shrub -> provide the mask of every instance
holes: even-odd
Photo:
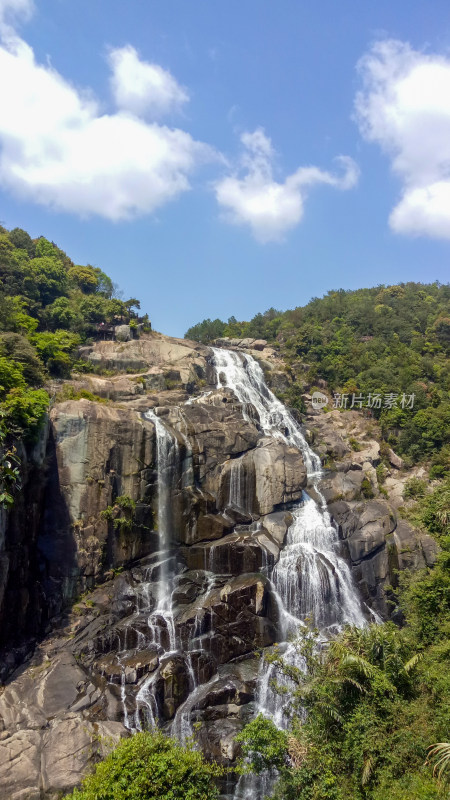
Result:
[[[95,772],[84,780],[81,789],[76,789],[65,800],[128,800],[216,800],[219,794],[214,781],[221,773],[221,769],[217,766],[206,762],[200,753],[189,747],[182,747],[176,740],[165,737],[160,731],[154,732],[142,732],[121,741],[105,760],[96,766]]]
[[[71,333],[65,330],[58,330],[53,333],[48,331],[37,333],[32,336],[32,340],[39,354],[51,373],[60,376],[69,376],[72,362],[71,356],[80,342],[80,338],[77,334]]]
[[[20,364],[22,368],[24,378],[30,385],[37,386],[43,383],[44,377],[43,366],[38,357],[36,350],[24,336],[20,334],[11,332],[7,332],[0,335],[0,353],[10,359]]]
[[[46,391],[42,389],[35,390],[27,388],[16,388],[11,390],[2,404],[1,408],[4,414],[5,421],[8,427],[12,432],[20,435],[23,434],[27,440],[35,440],[44,419],[49,403],[49,397]]]
[[[25,388],[25,381],[23,377],[23,369],[20,363],[12,361],[0,355],[0,397],[3,397],[12,388]]]
[[[76,390],[71,384],[64,384],[59,392],[55,395],[54,402],[57,403],[64,402],[68,400],[75,400],[84,399],[95,402],[107,404],[108,400],[97,395],[85,389]]]
[[[374,493],[371,482],[370,481],[366,476],[362,481],[361,486],[361,492],[363,496],[367,499],[371,499],[375,496]]]
[[[277,728],[275,724],[260,713],[254,720],[247,724],[241,733],[236,736],[235,740],[242,745],[242,751],[244,758],[248,759],[253,771],[259,773],[267,769],[280,769],[287,765],[288,741],[288,734],[284,731]]]
[[[13,445],[9,447],[5,444],[6,434],[4,427],[2,420],[0,423],[0,508],[8,508],[14,503],[14,491],[20,488],[20,461],[17,455],[16,449]]]
[[[414,476],[407,480],[404,487],[403,494],[404,499],[413,498],[419,498],[425,495],[427,483],[424,480]]]
[[[136,506],[135,501],[130,497],[126,495],[121,495],[116,498],[113,506],[109,506],[101,512],[100,516],[107,521],[111,521],[115,530],[118,530],[122,533],[128,530],[131,530],[133,524]]]

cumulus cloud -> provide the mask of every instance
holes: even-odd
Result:
[[[8,77],[0,82],[0,184],[21,197],[53,208],[86,216],[96,214],[111,220],[125,219],[136,215],[150,213],[189,188],[189,174],[202,162],[213,157],[212,149],[194,139],[185,131],[147,122],[122,108],[111,114],[103,113],[92,92],[78,90],[50,66],[37,63],[32,49],[8,28],[0,48],[0,74]],[[0,0],[0,10],[5,14],[8,7],[20,5],[24,11],[32,7],[24,0],[13,2]],[[169,74],[161,70],[167,85],[171,86],[172,100],[182,92]],[[133,50],[134,67],[138,73],[141,66],[146,76],[148,65],[140,61]],[[141,93],[141,103],[148,102],[149,80]],[[138,102],[139,90],[128,106]],[[122,92],[126,87],[126,80],[122,74]],[[161,92],[155,105],[162,106]],[[129,54],[132,48],[124,48]]]
[[[146,112],[155,118],[179,108],[188,101],[189,97],[185,89],[180,86],[170,72],[156,64],[142,61],[134,47],[129,45],[121,48],[111,50],[109,54],[109,61],[112,69],[111,84],[116,103],[119,108],[127,110],[139,115]]]
[[[273,175],[274,163],[276,155],[270,138],[266,136],[263,129],[259,128],[252,132],[244,132],[241,137],[244,151],[241,161],[241,170],[216,182],[215,191],[217,202],[223,210],[225,219],[233,224],[249,226],[255,238],[262,243],[281,240],[287,232],[301,221],[304,211],[304,203],[308,188],[318,184],[324,184],[343,190],[349,189],[356,185],[359,175],[358,167],[350,157],[339,156],[336,160],[342,169],[342,175],[336,175],[313,166],[300,168],[282,182],[277,182]]]
[[[409,44],[393,40],[379,41],[361,60],[358,64],[364,87],[357,95],[355,103],[357,120],[363,136],[369,141],[378,143],[390,158],[393,170],[400,178],[403,184],[401,199],[390,215],[390,227],[398,233],[429,236],[437,238],[450,238],[450,59],[437,55],[424,54],[411,48]]]

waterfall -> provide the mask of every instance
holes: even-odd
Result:
[[[177,439],[167,428],[153,410],[148,410],[145,416],[154,424],[156,436],[157,489],[158,497],[157,517],[158,549],[156,606],[149,615],[147,621],[150,637],[165,653],[171,653],[177,650],[176,632],[172,606],[173,580],[173,561],[171,552],[174,531],[172,492],[180,476],[181,469],[179,448]],[[140,730],[142,726],[139,714],[140,709],[144,709],[148,725],[154,727],[158,718],[158,710],[154,692],[154,685],[157,676],[157,672],[150,675],[144,682],[136,696],[136,709],[134,717],[135,728]]]
[[[154,424],[156,433],[156,455],[158,474],[158,528],[159,550],[161,558],[161,566],[158,585],[157,605],[154,613],[172,617],[171,627],[173,626],[172,607],[172,594],[169,569],[170,557],[170,549],[173,539],[173,515],[171,499],[174,473],[179,466],[180,458],[178,443],[176,437],[170,434],[165,426],[153,411],[147,411],[146,416]],[[175,641],[173,641],[173,649],[175,649]]]
[[[292,511],[293,521],[288,531],[286,543],[272,574],[272,581],[286,611],[287,625],[283,633],[287,634],[292,626],[292,618],[297,619],[299,623],[308,616],[320,630],[340,627],[346,623],[362,625],[366,622],[361,603],[352,582],[350,570],[346,562],[339,553],[339,539],[326,508],[326,503],[318,487],[322,474],[321,462],[318,456],[312,451],[293,416],[268,388],[261,367],[252,356],[236,352],[213,348],[218,388],[230,388],[243,405],[244,415],[248,421],[253,421],[248,413],[248,404],[252,405],[257,411],[261,428],[265,435],[275,437],[300,450],[307,470],[308,479],[318,503],[304,491],[301,503],[294,504]]]
[[[279,636],[286,641],[307,619],[327,638],[347,623],[359,626],[366,625],[366,618],[356,589],[353,584],[349,567],[341,555],[338,534],[326,509],[326,502],[319,489],[322,470],[319,457],[312,451],[293,416],[268,388],[261,367],[252,356],[213,347],[213,357],[217,380],[217,388],[229,388],[243,405],[243,414],[247,421],[256,422],[250,413],[250,405],[256,410],[262,432],[300,450],[306,467],[308,480],[318,503],[304,491],[301,501],[292,506],[293,521],[288,531],[285,545],[271,575],[274,593],[282,611]],[[274,670],[262,661],[258,684],[257,709],[273,719],[279,727],[285,724],[282,697],[273,692],[270,685]],[[261,800],[270,789],[270,777],[264,776],[242,776],[237,786],[233,800]],[[295,647],[286,643],[284,656],[288,661],[297,658]]]
[[[245,419],[259,426],[261,432],[301,451],[314,499],[304,492],[300,501],[290,505],[292,521],[277,563],[272,568],[266,558],[264,569],[272,584],[273,597],[279,612],[279,635],[285,658],[300,666],[297,652],[288,639],[309,618],[318,628],[325,639],[346,624],[365,625],[365,617],[346,562],[341,556],[339,540],[319,488],[322,472],[320,460],[308,445],[296,420],[268,388],[261,367],[251,356],[215,348],[213,352],[218,388],[230,389],[242,406]],[[160,662],[165,656],[183,658],[190,693],[176,710],[170,724],[170,731],[184,742],[193,732],[194,708],[204,690],[198,666],[198,652],[209,650],[208,642],[214,635],[212,624],[203,629],[203,609],[210,593],[216,591],[217,583],[209,562],[205,564],[205,582],[203,592],[197,597],[198,609],[188,642],[176,622],[172,599],[178,583],[176,558],[174,552],[177,492],[194,483],[192,450],[188,438],[188,422],[181,409],[176,434],[155,409],[145,415],[154,424],[156,443],[155,466],[157,473],[157,549],[148,559],[139,586],[135,588],[137,612],[124,637],[119,637],[120,693],[125,725],[131,730],[156,726],[161,719],[160,696],[160,666],[146,676],[137,692],[134,711],[127,708],[126,659],[127,644],[139,650],[151,645],[157,649]],[[276,668],[261,659],[255,706],[281,727],[286,724],[282,698],[273,691],[271,684]],[[253,484],[245,467],[245,456],[239,455],[229,463],[228,507],[246,511]],[[233,800],[261,800],[270,791],[272,776],[249,776],[239,779]],[[248,530],[258,535],[263,523],[255,520]],[[212,545],[208,551],[212,563],[214,550]]]
[[[156,607],[149,614],[147,621],[150,638],[160,647],[160,656],[174,654],[182,655],[189,683],[189,694],[184,703],[180,705],[170,725],[171,733],[184,743],[193,733],[191,722],[191,710],[196,700],[197,679],[194,670],[192,658],[196,645],[197,628],[201,628],[197,618],[193,627],[193,635],[185,651],[177,631],[173,611],[172,597],[175,586],[176,571],[171,550],[175,537],[175,522],[173,508],[173,492],[176,487],[183,488],[192,485],[194,479],[192,453],[187,434],[187,423],[181,411],[180,421],[185,429],[185,433],[179,432],[184,441],[186,454],[183,463],[180,458],[180,450],[177,438],[154,411],[150,410],[145,415],[155,426],[156,442],[157,491],[158,496],[157,517],[158,547],[157,557],[158,577],[156,599]],[[143,683],[136,696],[136,710],[134,716],[134,729],[142,730],[140,711],[144,712],[147,727],[155,727],[159,720],[159,711],[155,695],[156,684],[160,675],[157,669]],[[144,585],[143,594],[148,597],[152,586],[150,574],[150,581]],[[205,599],[214,585],[214,577],[208,580]],[[125,710],[124,689],[122,689],[122,703]],[[128,715],[124,716],[126,725],[128,721]]]

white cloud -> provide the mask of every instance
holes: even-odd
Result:
[[[391,159],[392,168],[403,182],[402,198],[390,215],[390,226],[395,232],[414,235],[425,235],[438,238],[450,238],[450,59],[435,55],[429,55],[415,51],[408,44],[392,40],[377,42],[358,64],[363,81],[363,88],[357,95],[355,103],[357,119],[363,136],[369,141],[378,143]]]
[[[32,49],[9,29],[0,48],[0,75],[8,77],[0,81],[0,184],[21,197],[53,208],[86,216],[96,214],[112,220],[126,219],[135,215],[149,213],[189,188],[189,174],[203,161],[212,157],[212,149],[194,139],[185,131],[147,122],[122,110],[111,114],[102,113],[92,93],[80,91],[49,66],[36,63]],[[6,9],[5,0],[0,0],[2,10]]]
[[[111,84],[117,107],[139,115],[147,112],[153,117],[158,117],[171,111],[179,109],[189,98],[188,94],[177,82],[170,72],[155,64],[142,61],[134,47],[129,45],[122,48],[110,50],[109,61],[112,69]]]
[[[12,20],[15,18],[22,17],[27,19],[32,15],[34,8],[33,0],[0,0],[0,23],[4,22],[8,19]]]
[[[234,174],[217,181],[215,185],[216,200],[224,211],[224,218],[233,224],[249,226],[255,238],[262,243],[281,240],[286,232],[296,226],[302,219],[307,188],[320,183],[344,190],[349,189],[356,185],[359,175],[358,167],[352,159],[343,155],[336,159],[344,171],[341,177],[315,167],[301,167],[282,182],[277,182],[273,176],[273,168],[275,153],[271,141],[260,127],[253,133],[247,132],[241,135],[241,139],[244,149],[241,166],[247,171],[245,175]]]

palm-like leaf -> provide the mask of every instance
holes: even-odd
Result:
[[[354,667],[367,678],[372,678],[375,674],[375,669],[371,663],[361,656],[357,655],[353,653],[349,653],[344,656],[341,663],[343,667],[349,666]]]
[[[433,744],[428,749],[428,755],[426,763],[430,763],[434,762],[433,775],[437,777],[439,781],[450,766],[450,743],[446,742]]]
[[[374,760],[370,756],[365,760],[364,764],[361,778],[361,782],[362,786],[367,785],[373,772],[374,766]]]
[[[332,720],[341,724],[344,722],[342,717],[334,706],[328,703],[319,700],[318,705],[322,710],[324,714],[332,719]]]
[[[411,672],[421,659],[423,654],[421,653],[417,653],[409,659],[404,665],[403,670],[408,674]]]

